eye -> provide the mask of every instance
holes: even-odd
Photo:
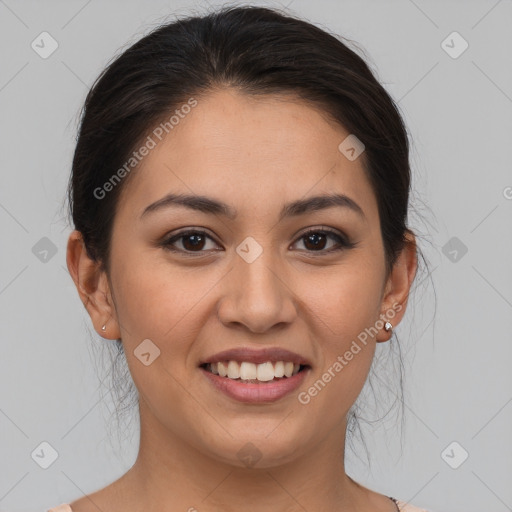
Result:
[[[189,231],[182,232],[162,242],[162,246],[167,249],[176,252],[203,252],[207,240],[215,241],[206,232],[197,230],[187,230]],[[183,248],[175,247],[177,241],[181,244]]]
[[[299,241],[304,241],[304,245],[307,249],[307,252],[315,252],[328,253],[341,250],[348,249],[355,247],[356,243],[349,241],[346,237],[339,233],[328,228],[322,228],[320,229],[316,228],[308,231],[300,236]],[[332,248],[325,250],[326,243],[329,238],[338,244]]]
[[[349,249],[355,247],[357,243],[349,241],[345,236],[338,232],[327,228],[317,228],[309,230],[300,236],[298,240],[294,245],[303,240],[306,252],[310,252],[329,253],[337,251]],[[217,245],[214,239],[204,231],[200,230],[186,230],[162,241],[161,246],[170,251],[191,255],[195,253],[207,252],[207,244],[208,240],[213,242]],[[329,239],[333,240],[337,243],[332,247],[326,250],[325,247]],[[214,247],[209,250],[216,250]]]

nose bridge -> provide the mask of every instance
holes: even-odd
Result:
[[[278,260],[271,247],[267,246],[264,248],[257,240],[252,237],[248,237],[235,249],[239,260],[236,260],[236,272],[239,276],[239,284],[244,296],[251,298],[255,301],[264,300],[269,307],[272,301],[276,301],[281,296],[280,281],[276,275],[280,267]]]
[[[269,247],[263,247],[255,238],[247,237],[236,248],[236,253],[227,293],[223,300],[223,305],[219,310],[219,315],[223,321],[242,323],[254,331],[264,331],[276,323],[289,322],[293,319],[295,312],[294,302],[290,288],[286,284],[286,278],[282,272],[284,267],[280,263],[278,254]]]

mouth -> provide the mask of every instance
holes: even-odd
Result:
[[[258,364],[246,361],[226,360],[222,361],[201,364],[200,368],[209,373],[227,379],[246,384],[267,384],[292,378],[292,377],[311,368],[309,365],[295,363],[290,361],[268,361]]]
[[[257,347],[241,346],[211,355],[198,362],[199,368],[213,388],[224,394],[231,399],[248,404],[260,404],[274,402],[288,396],[302,386],[312,369],[311,361],[299,354],[282,347]]]

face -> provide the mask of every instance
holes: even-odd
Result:
[[[227,89],[204,96],[176,127],[145,156],[123,190],[113,226],[110,283],[114,306],[108,329],[118,326],[134,382],[139,390],[142,430],[165,432],[166,437],[185,442],[211,458],[243,467],[240,449],[257,450],[261,468],[281,464],[318,447],[322,440],[344,437],[347,413],[364,385],[377,342],[375,331],[383,333],[381,315],[392,309],[386,295],[385,262],[376,199],[364,172],[362,157],[349,161],[337,147],[350,134],[311,106],[290,97],[264,96],[255,99]],[[289,350],[309,364],[293,377],[294,385],[283,384],[287,378],[254,384],[230,381],[231,395],[213,383],[231,379],[211,374],[200,366],[220,352],[236,348]],[[192,207],[170,203],[144,210],[170,193],[204,196],[227,207],[229,215],[216,208]],[[347,197],[336,204],[306,203],[310,198],[327,194]],[[289,360],[293,356],[280,355],[267,360]],[[300,200],[304,207],[285,207]],[[232,358],[240,362],[248,360],[239,354]]]

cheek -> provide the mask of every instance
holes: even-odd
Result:
[[[320,367],[316,371],[313,386],[305,390],[307,395],[304,399],[316,400],[316,405],[320,409],[336,403],[339,419],[344,416],[361,391],[368,374],[375,351],[376,344],[373,339],[376,334],[373,328],[379,318],[380,305],[379,298],[381,277],[364,265],[348,265],[333,272],[330,279],[321,279],[322,286],[314,288],[308,287],[305,279],[303,296],[307,298],[307,307],[310,317],[317,329],[315,336],[320,341],[314,344],[316,360],[320,362]]]
[[[181,323],[188,316],[194,316],[194,307],[199,303],[209,284],[209,279],[203,279],[198,275],[154,258],[140,259],[131,261],[128,255],[117,265],[114,285],[116,290],[116,309],[119,319],[129,338],[144,337],[153,337],[161,341],[180,328]]]
[[[158,361],[161,373],[167,371],[181,381],[186,378],[186,373],[195,369],[197,362],[191,355],[195,340],[199,337],[211,311],[206,293],[213,288],[223,274],[211,272],[201,272],[196,268],[180,268],[165,261],[159,261],[155,258],[133,262],[126,256],[122,263],[117,265],[114,286],[116,291],[116,309],[126,353],[131,367],[135,372],[134,381],[141,369],[135,353],[143,340],[150,339],[160,350]]]
[[[363,330],[373,324],[378,318],[380,307],[381,276],[375,271],[375,267],[358,264],[344,264],[332,269],[327,277],[318,275],[318,286],[314,286],[315,282],[310,276],[305,276],[302,281],[301,289],[297,291],[297,296],[305,298],[305,304],[307,308],[317,319],[317,323],[322,330],[323,338],[331,340],[327,345],[340,349],[344,347],[347,340],[357,336]]]
[[[117,264],[114,286],[116,291],[116,309],[129,370],[135,384],[146,405],[164,424],[171,425],[177,430],[182,427],[174,412],[178,410],[190,413],[189,422],[195,420],[196,411],[190,409],[190,396],[186,391],[190,377],[187,363],[196,365],[189,356],[191,347],[204,320],[198,317],[201,313],[200,301],[206,291],[213,286],[215,279],[209,280],[201,286],[199,273],[183,273],[168,264],[164,265],[153,262],[131,262],[127,255],[122,263]],[[144,354],[150,354],[145,359]]]

